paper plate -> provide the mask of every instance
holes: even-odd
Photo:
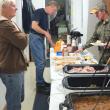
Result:
[[[95,46],[105,46],[107,44],[103,43],[89,43]]]

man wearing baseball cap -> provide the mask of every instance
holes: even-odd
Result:
[[[104,4],[101,5],[96,7],[91,10],[90,9],[90,14],[92,14],[96,15],[96,16],[99,20],[99,21],[96,25],[95,30],[92,37],[87,42],[83,47],[83,48],[77,51],[78,52],[84,51],[83,50],[88,48],[92,46],[94,46],[90,44],[93,43],[97,42],[98,39],[99,41],[106,44],[107,42],[110,38],[110,19],[106,8]],[[101,63],[105,64],[110,56],[110,50],[109,45],[108,47],[105,53],[104,52],[104,57],[102,58]],[[100,54],[99,58],[102,56],[105,46],[99,46],[99,56]]]
[[[90,14],[95,14],[99,11],[103,11],[103,10],[107,11],[106,6],[104,4],[100,4],[102,5],[99,5],[95,7],[90,10]]]

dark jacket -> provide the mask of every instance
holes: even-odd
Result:
[[[22,53],[22,52],[25,48],[27,45],[27,37],[25,33],[21,32],[19,28],[17,29],[13,23],[11,21],[7,20],[0,20],[0,73],[8,73],[12,74],[18,72],[26,70],[26,62],[24,57]]]
[[[23,28],[25,33],[29,33],[30,32],[31,24],[31,20],[34,9],[33,4],[32,6],[32,1],[30,0],[23,0],[23,4],[22,13],[22,20]]]

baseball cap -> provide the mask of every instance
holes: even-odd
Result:
[[[105,5],[103,4],[100,5],[95,7],[90,10],[90,14],[94,14],[99,11],[103,10],[107,10]]]

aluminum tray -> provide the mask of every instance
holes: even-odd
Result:
[[[70,93],[65,96],[65,101],[59,105],[59,110],[64,110],[62,109],[67,108],[67,110],[76,110],[74,109],[73,108],[73,103],[71,102],[73,102],[77,99],[81,97],[90,96],[106,96],[110,97],[110,91],[104,91],[98,92],[100,91],[94,91],[96,92],[90,91],[92,92],[84,92],[82,93],[78,92],[74,93]]]
[[[88,76],[95,74],[93,75],[98,75],[101,74],[99,75],[105,74],[103,75],[108,74],[109,76],[110,71],[109,73],[109,68],[110,66],[102,64],[75,64],[73,65],[65,65],[63,68],[63,72],[69,75],[90,75]],[[75,72],[70,73],[69,70],[70,70],[75,67],[75,68],[78,67],[82,67],[82,68],[86,66],[91,66],[92,67],[97,71],[94,73],[81,73],[83,72],[79,73]],[[96,72],[99,71],[105,69],[103,68],[107,68],[108,72]]]
[[[75,76],[68,76],[64,77],[64,79],[62,81],[63,86],[68,89],[73,90],[110,90],[110,76],[106,75],[103,75],[99,76],[82,76],[84,77],[79,76],[75,77],[77,76],[73,77]]]

